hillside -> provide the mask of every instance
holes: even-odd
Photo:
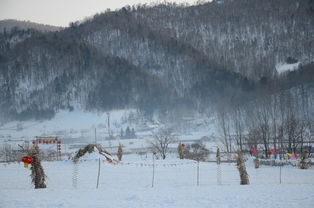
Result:
[[[23,30],[32,29],[37,30],[43,32],[49,32],[58,31],[63,29],[64,28],[55,26],[40,24],[28,21],[22,21],[10,19],[5,19],[7,20],[0,20],[0,33],[9,32],[13,29],[18,30]]]
[[[151,6],[135,6],[98,14],[82,23],[73,23],[63,30],[46,33],[34,30],[16,30],[0,35],[0,106],[2,120],[12,119],[49,118],[62,109],[71,110],[75,108],[100,111],[125,108],[137,108],[148,114],[158,111],[163,113],[188,109],[199,111],[205,111],[223,103],[236,101],[240,104],[252,101],[267,84],[276,83],[282,87],[267,90],[268,95],[276,93],[280,90],[288,90],[303,83],[301,76],[296,80],[285,81],[287,74],[279,75],[275,67],[292,61],[300,63],[302,73],[306,71],[306,84],[313,81],[313,52],[314,17],[312,0],[300,1],[271,0],[259,1],[236,0],[232,1],[218,1],[186,7],[173,4],[163,4]]]

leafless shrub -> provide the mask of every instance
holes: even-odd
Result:
[[[162,159],[165,159],[169,151],[169,145],[177,142],[177,140],[176,136],[172,133],[171,129],[164,129],[153,135],[154,138],[150,143],[152,150],[158,152]]]
[[[190,145],[187,145],[185,149],[184,150],[184,154],[185,158],[200,161],[205,161],[209,154],[209,151],[202,142],[196,142]]]

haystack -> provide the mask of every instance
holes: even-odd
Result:
[[[46,176],[43,168],[41,164],[41,162],[39,158],[40,151],[38,146],[34,146],[28,151],[28,155],[32,157],[31,170],[32,183],[35,185],[35,189],[42,188],[46,188],[46,186],[45,182]]]
[[[254,160],[254,165],[256,169],[259,168],[260,164],[258,152],[257,154],[256,152],[256,156]]]
[[[307,169],[311,166],[310,165],[309,161],[306,160],[306,156],[305,153],[302,153],[301,156],[301,160],[299,164],[300,169]]]
[[[115,158],[114,160],[111,154],[104,149],[99,145],[94,144],[90,144],[80,149],[79,150],[73,158],[72,157],[73,162],[77,162],[81,157],[88,153],[97,152],[101,155],[105,157],[107,161],[111,163],[112,162],[116,162]]]
[[[242,153],[243,152],[238,151],[237,165],[238,171],[239,169],[240,179],[240,184],[243,185],[248,185],[249,183],[249,176],[246,170],[244,159]]]

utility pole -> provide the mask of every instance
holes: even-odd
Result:
[[[107,123],[108,129],[108,137],[112,136],[111,135],[110,130],[110,112],[107,112],[107,119],[108,125]]]
[[[95,144],[97,144],[96,129],[95,127]]]
[[[100,159],[99,157],[98,171],[97,179],[97,183],[96,188],[98,189],[99,182],[100,170],[100,166],[101,162],[100,164]]]
[[[200,163],[198,158],[197,163],[197,186],[199,186],[199,167]]]
[[[109,146],[111,149],[111,138],[110,123],[110,112],[107,112],[108,124],[107,123],[108,129],[108,134]]]

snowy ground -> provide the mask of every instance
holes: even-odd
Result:
[[[75,110],[70,112],[66,111],[59,111],[51,120],[33,121],[15,121],[0,125],[0,140],[32,140],[36,136],[59,136],[62,140],[72,139],[89,139],[89,141],[94,141],[95,132],[98,140],[104,140],[108,135],[109,130],[112,135],[116,136],[120,135],[121,129],[125,131],[127,127],[134,128],[138,137],[146,136],[151,134],[164,126],[164,125],[160,123],[159,119],[155,117],[148,121],[142,114],[133,109],[126,109],[124,110],[115,110],[108,112],[96,113],[98,112],[88,112],[81,110]],[[184,140],[193,139],[197,136],[199,140],[202,136],[211,134],[216,131],[213,123],[204,115],[197,115],[197,114],[189,118],[183,117],[174,122],[176,125],[177,132],[180,131],[180,136],[184,134]],[[194,131],[197,132],[195,135]]]
[[[282,167],[281,176],[282,183],[280,185],[280,167],[263,167],[254,170],[253,162],[249,160],[246,165],[250,178],[251,185],[245,186],[239,186],[239,176],[234,163],[221,163],[221,178],[222,186],[217,183],[217,165],[213,163],[200,163],[199,186],[197,186],[197,163],[187,160],[169,159],[164,161],[156,160],[154,185],[152,189],[152,162],[150,158],[142,159],[135,155],[126,156],[121,165],[113,165],[101,161],[101,170],[99,188],[96,188],[98,161],[94,160],[81,161],[76,167],[71,161],[49,162],[44,162],[43,165],[46,171],[48,189],[34,190],[30,182],[30,170],[24,168],[22,163],[0,164],[0,208],[30,207],[34,208],[38,207],[57,208],[74,207],[78,208],[85,207],[101,208],[108,207],[118,208],[123,207],[196,207],[286,207],[314,207],[314,168],[303,170],[293,167]]]
[[[250,178],[251,186],[239,186],[239,175],[234,163],[223,163],[218,170],[216,163],[199,163],[199,185],[197,185],[197,162],[187,160],[178,160],[176,155],[171,155],[164,161],[156,160],[154,187],[152,187],[152,178],[153,162],[151,153],[145,153],[140,155],[134,154],[125,155],[121,164],[114,165],[101,161],[99,188],[96,189],[98,166],[98,156],[94,154],[83,158],[76,166],[70,161],[48,162],[42,162],[47,176],[47,189],[34,190],[29,176],[30,170],[24,168],[22,163],[0,163],[0,208],[44,208],[68,208],[72,207],[81,208],[89,207],[93,208],[148,207],[179,207],[199,208],[219,207],[314,207],[314,168],[307,170],[301,170],[295,167],[282,167],[280,185],[280,168],[263,166],[259,169],[255,169],[251,159],[246,163]],[[60,112],[51,121],[17,123],[13,122],[0,127],[0,140],[10,144],[15,148],[22,140],[32,140],[36,136],[59,136],[62,141],[62,152],[73,152],[81,145],[94,142],[95,127],[97,131],[97,142],[111,152],[115,152],[119,143],[123,143],[125,152],[139,152],[145,148],[147,152],[148,141],[154,132],[163,126],[157,122],[147,123],[136,116],[132,110],[110,112],[110,128],[116,136],[121,129],[128,127],[135,128],[138,138],[126,140],[105,140],[108,135],[107,115],[77,111],[71,112]],[[216,150],[218,142],[212,133],[216,132],[212,123],[205,118],[197,117],[185,119],[194,128],[188,129],[182,122],[182,131],[176,132],[179,139],[186,143],[190,143],[207,135],[205,141],[207,148]],[[55,146],[46,146],[40,145],[41,149],[55,148]],[[213,159],[216,155],[211,154],[209,159]],[[221,184],[218,182],[221,177]],[[177,144],[172,147],[176,148]]]

